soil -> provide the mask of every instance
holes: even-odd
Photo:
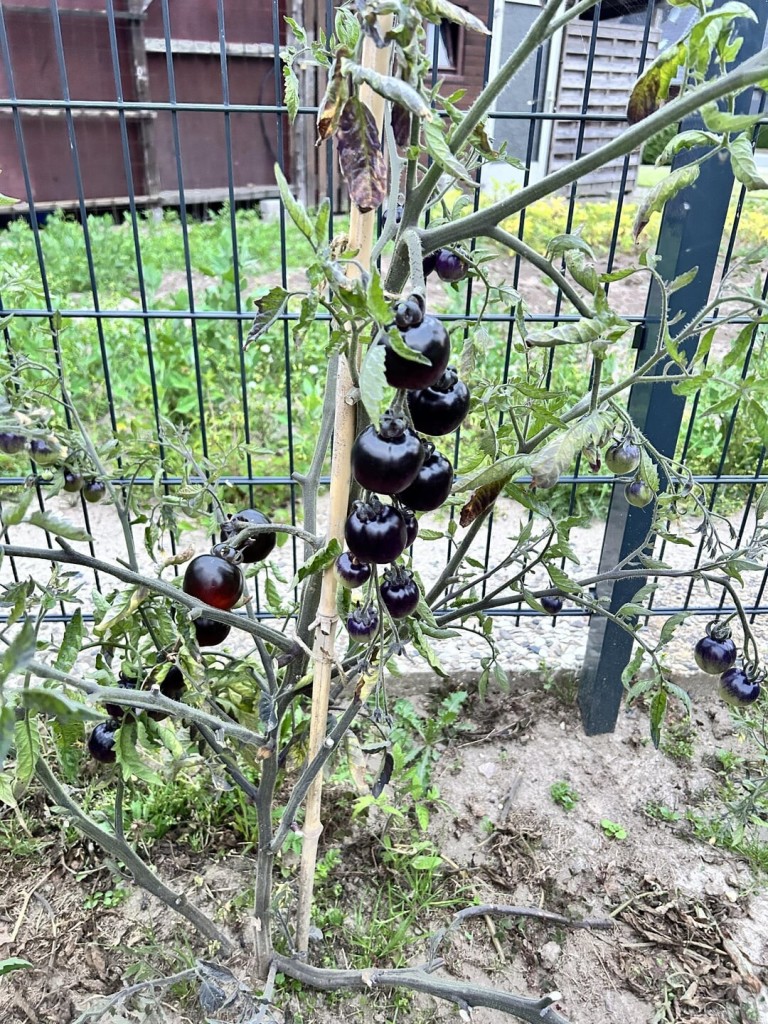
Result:
[[[586,738],[566,691],[546,691],[539,681],[535,690],[470,700],[461,730],[442,744],[434,778],[443,802],[433,812],[428,835],[444,857],[442,892],[460,894],[462,901],[540,908],[576,918],[613,919],[613,930],[573,930],[535,920],[489,916],[466,921],[439,948],[446,965],[438,974],[534,997],[557,990],[557,1008],[574,1024],[649,1024],[653,1021],[697,1023],[767,1021],[768,897],[745,861],[693,838],[684,812],[689,808],[717,813],[714,751],[726,748],[744,753],[744,743],[723,706],[695,692],[692,757],[678,760],[650,746],[647,714],[641,707],[621,715],[614,734]],[[0,984],[0,1019],[6,1024],[69,1024],[123,984],[182,971],[207,953],[186,926],[148,896],[136,892],[117,908],[86,908],[92,896],[115,888],[113,872],[86,841],[62,838],[41,798],[31,796],[24,810],[39,842],[36,856],[3,860],[0,870],[0,957],[26,957],[35,968],[8,975]],[[226,906],[220,923],[247,943],[245,900],[232,902],[250,887],[250,862],[227,831],[213,837],[206,858],[188,849],[181,830],[154,846],[151,856],[160,874],[209,911]],[[322,854],[335,845],[343,856],[334,872],[347,920],[370,919],[371,884],[383,888],[394,882],[379,854],[383,820],[378,811],[352,825],[345,809],[350,795],[337,785],[328,789]],[[432,1021],[455,1016],[455,1008],[418,995],[407,1010],[393,1011],[392,997],[329,999],[284,994],[279,1021]],[[189,991],[144,994],[107,1021],[176,1024],[207,1020]],[[403,679],[390,687],[393,696],[405,694],[424,711],[458,684],[448,680],[435,683],[430,694]],[[434,908],[422,923],[423,939],[408,946],[413,964],[427,959],[430,933],[449,924],[451,912]],[[332,933],[313,946],[314,961],[344,965],[346,952]],[[570,812],[552,802],[549,787],[566,780],[579,797]],[[511,1018],[480,1008],[472,1014],[476,1024],[494,1024]],[[249,981],[245,953],[228,963],[236,978]],[[625,839],[609,838],[600,821],[611,821],[625,830]],[[669,821],[650,816],[653,805],[681,816]],[[376,774],[379,755],[373,755],[371,774]],[[222,1012],[215,1020],[238,1020]]]

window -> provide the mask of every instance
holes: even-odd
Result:
[[[438,26],[430,22],[426,24],[427,38],[427,53],[432,59],[434,69],[436,60],[436,68],[438,72],[458,74],[462,71],[463,33],[461,26],[444,20]]]

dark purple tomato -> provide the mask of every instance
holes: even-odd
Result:
[[[719,692],[722,699],[733,706],[746,706],[755,702],[760,695],[761,688],[758,680],[749,676],[743,669],[734,667],[728,670],[721,676]]]
[[[424,277],[426,278],[435,270],[437,262],[439,250],[438,250],[424,257],[422,266]]]
[[[383,504],[373,497],[368,503],[356,502],[354,510],[347,520],[345,527],[345,539],[351,554],[360,561],[381,564],[392,562],[402,553],[406,546],[407,534],[405,522],[399,511],[392,506]]]
[[[223,524],[221,530],[221,542],[231,541],[243,529],[249,525],[271,525],[269,518],[259,511],[254,509],[245,509],[232,516],[229,521]],[[269,555],[276,545],[276,532],[263,532],[255,535],[240,547],[242,561],[249,564],[264,560]]]
[[[439,278],[444,281],[450,283],[459,281],[466,277],[468,270],[466,261],[459,255],[447,249],[438,250],[435,269]]]
[[[408,508],[402,507],[400,511],[406,526],[406,547],[410,547],[415,541],[418,535],[419,529],[418,521],[413,511]]]
[[[540,602],[545,611],[552,616],[556,615],[562,610],[563,604],[563,598],[557,595],[545,595],[540,598]]]
[[[703,672],[713,675],[720,675],[734,666],[737,656],[737,648],[730,636],[719,639],[709,635],[700,639],[696,645],[694,651],[695,660],[698,666]]]
[[[82,488],[83,497],[90,503],[96,503],[102,500],[106,492],[106,487],[103,481],[93,479],[89,479],[84,484]]]
[[[337,578],[342,585],[350,590],[360,587],[370,579],[372,570],[370,564],[358,560],[348,552],[343,552],[337,559],[334,567]]]
[[[605,464],[612,473],[619,475],[634,472],[640,464],[641,458],[641,452],[638,446],[628,441],[624,440],[614,443],[605,450]]]
[[[367,427],[356,437],[351,454],[352,471],[356,481],[365,489],[382,494],[395,494],[405,489],[416,477],[424,461],[425,454],[420,438],[411,429],[404,426],[405,421],[385,416],[381,421],[378,432],[372,424]]]
[[[241,597],[244,583],[242,572],[238,566],[219,556],[210,554],[195,556],[188,565],[183,580],[183,588],[184,592],[218,609],[227,610],[233,607]]]
[[[425,312],[425,306],[423,298],[419,295],[413,294],[406,299],[398,303],[395,307],[395,325],[402,332],[406,331],[421,324],[423,320]]]
[[[355,639],[366,639],[377,632],[379,624],[379,618],[378,613],[375,607],[369,605],[361,609],[355,609],[348,618],[346,623],[347,629],[351,637]]]
[[[160,693],[164,696],[171,700],[178,701],[181,699],[186,688],[186,684],[182,673],[176,665],[170,667],[166,675],[160,683]],[[165,720],[169,715],[163,711],[148,711],[149,717],[157,721]]]
[[[76,472],[69,470],[64,470],[63,490],[69,493],[77,493],[82,490],[84,483],[84,479],[82,475]]]
[[[113,763],[117,760],[114,749],[115,743],[115,732],[119,725],[118,721],[110,720],[97,724],[91,733],[88,740],[88,749],[92,757],[100,763]]]
[[[119,721],[126,713],[136,714],[136,708],[116,704],[112,702],[106,702],[104,706],[106,711],[112,719]],[[138,679],[125,676],[121,670],[118,677],[118,687],[132,690],[136,689]]]
[[[431,387],[419,390],[409,391],[407,398],[414,429],[433,436],[443,436],[457,429],[466,417],[470,402],[470,393],[466,384],[459,379],[454,368],[448,367],[440,379]]]
[[[646,506],[653,501],[653,491],[644,481],[635,479],[626,485],[624,491],[625,498],[630,505],[640,508]]]
[[[387,382],[391,387],[406,389],[416,389],[429,387],[440,378],[447,365],[450,355],[450,339],[442,323],[433,316],[428,315],[423,318],[421,324],[401,334],[401,339],[406,346],[430,360],[427,364],[411,361],[396,353],[391,347],[386,335],[380,336],[379,343],[386,347],[385,364],[385,374]]]
[[[10,455],[20,453],[26,446],[26,439],[21,435],[11,431],[0,431],[0,452]]]
[[[215,646],[224,641],[231,631],[231,627],[227,624],[210,619],[204,616],[201,616],[194,620],[195,633],[198,646]]]
[[[393,619],[405,618],[414,612],[419,602],[420,594],[417,584],[413,581],[413,574],[399,565],[392,569],[385,572],[383,581],[380,587],[380,593],[381,599]]]
[[[61,452],[56,445],[44,439],[32,439],[30,442],[30,455],[35,462],[41,466],[47,466],[58,462],[61,456]]]
[[[427,457],[412,484],[398,494],[398,499],[415,511],[429,511],[439,508],[451,494],[454,476],[452,463],[440,453],[433,450]]]
[[[403,211],[404,207],[400,204],[397,204],[395,212],[395,224],[399,225],[402,219]],[[386,210],[382,212],[382,226],[385,225],[388,219],[388,213]]]

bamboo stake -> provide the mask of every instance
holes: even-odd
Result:
[[[307,763],[311,762],[321,748],[326,736],[331,673],[334,659],[334,645],[338,622],[336,611],[336,579],[332,567],[324,572],[313,653],[314,663],[312,713]],[[355,436],[356,413],[354,405],[347,401],[353,383],[346,359],[340,358],[339,366],[330,485],[330,500],[327,541],[335,538],[343,542],[344,525],[347,517],[351,477],[350,453]],[[308,792],[303,833],[304,837],[299,877],[296,949],[301,954],[307,953],[318,842],[322,832],[321,809],[323,775],[320,771]],[[352,203],[349,233],[349,249],[358,250],[357,260],[364,268],[370,263],[376,212],[361,213]],[[391,48],[377,49],[369,37],[364,40],[361,64],[383,74],[388,74]],[[384,115],[385,100],[364,84],[360,90],[360,99],[369,106],[381,133]],[[379,25],[382,35],[390,28],[392,18],[381,18]],[[348,274],[357,275],[360,271],[351,264]]]

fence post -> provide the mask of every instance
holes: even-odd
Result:
[[[680,313],[684,324],[707,302],[714,276],[734,182],[730,161],[706,160],[696,183],[668,202],[662,216],[657,251],[661,258],[657,268],[665,280],[671,280],[698,265],[699,271],[693,282],[670,297],[669,319]],[[605,617],[594,616],[591,620],[579,692],[579,703],[585,732],[589,735],[614,731],[623,692],[621,672],[630,659],[632,637]],[[661,453],[673,457],[684,411],[685,398],[674,395],[667,384],[639,384],[631,388],[628,411],[637,426]],[[623,496],[623,488],[612,489],[599,571],[608,571],[640,544],[650,528],[653,505],[642,509],[629,506]],[[762,49],[768,15],[766,0],[746,0],[759,22],[741,21],[742,47],[734,66],[746,60]],[[660,315],[658,288],[650,288],[638,346],[637,365],[646,360],[656,344]],[[609,611],[615,612],[635,594],[646,581],[640,577],[598,587],[595,596],[610,598]],[[673,167],[686,165],[701,155],[702,150],[689,150],[676,156]],[[752,90],[737,98],[736,111],[748,113]],[[702,127],[699,115],[684,120],[680,130]],[[694,338],[685,347],[690,357],[696,349]],[[722,6],[726,0],[716,0],[714,7]]]

